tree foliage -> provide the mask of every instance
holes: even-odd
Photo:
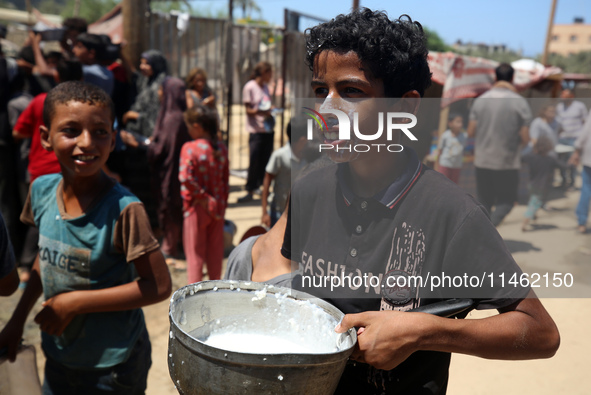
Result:
[[[192,4],[188,1],[151,1],[150,6],[153,11],[157,11],[165,13],[169,13],[172,11],[184,12],[196,17],[201,17],[221,19],[227,19],[227,10],[224,8],[215,8],[206,6],[200,7],[193,2]]]
[[[423,29],[427,38],[427,48],[429,51],[444,52],[451,50],[451,47],[445,43],[443,39],[439,35],[436,31],[430,29],[424,26],[423,25]]]
[[[114,8],[119,2],[115,0],[80,0],[79,17],[86,19],[89,24],[94,22]],[[75,4],[76,0],[66,0],[65,4],[60,15],[65,18],[76,16],[74,14]]]
[[[591,74],[591,51],[585,51],[565,56],[556,54],[552,54],[548,56],[547,64],[559,67],[566,72],[573,73],[578,73]],[[537,61],[541,61],[541,56],[539,56]]]
[[[483,50],[469,50],[464,52],[456,51],[452,50],[452,51],[460,54],[474,57],[478,57],[495,61],[502,63],[509,63],[523,58],[522,55],[513,51],[499,52],[490,52]]]

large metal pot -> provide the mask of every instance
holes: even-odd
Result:
[[[320,354],[254,354],[228,351],[208,345],[192,336],[201,331],[206,332],[213,322],[224,321],[224,317],[238,315],[247,316],[261,310],[261,305],[252,301],[263,289],[268,294],[281,294],[296,300],[307,300],[322,309],[340,322],[344,314],[329,303],[305,293],[286,288],[270,286],[262,283],[217,280],[188,285],[176,291],[172,297],[169,311],[170,329],[168,364],[171,377],[180,394],[287,394],[324,395],[333,393],[356,342],[356,334],[353,328],[339,338],[340,351]],[[309,309],[300,308],[292,313],[314,329],[314,316],[304,311]],[[268,324],[260,321],[262,327]]]

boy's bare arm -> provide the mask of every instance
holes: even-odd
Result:
[[[105,289],[66,292],[49,299],[43,303],[43,310],[35,317],[35,321],[39,324],[42,330],[52,335],[60,335],[70,322],[76,315],[89,313],[130,310],[162,301],[170,296],[172,287],[170,275],[162,253],[158,249],[143,255],[134,261],[140,279],[136,281]]]
[[[9,360],[14,361],[16,354],[23,332],[25,323],[28,315],[38,299],[41,295],[43,290],[40,276],[39,265],[39,256],[37,255],[30,273],[30,278],[17,306],[10,319],[0,334],[0,349],[8,346],[8,356]]]
[[[471,138],[475,136],[475,134],[477,126],[477,121],[475,120],[470,120],[467,129],[467,136]]]
[[[268,199],[270,186],[271,182],[276,176],[267,172],[266,172],[264,177],[262,194],[261,198],[262,212],[262,217],[261,221],[265,226],[270,227],[271,223],[270,216],[268,212]]]
[[[16,265],[9,274],[2,278],[0,278],[0,296],[10,296],[15,292],[18,287],[19,283],[19,277]]]
[[[525,146],[529,143],[530,139],[529,134],[529,128],[528,126],[524,126],[520,129],[519,133],[521,141],[521,145],[524,146]]]
[[[554,355],[559,345],[560,339],[558,331],[552,319],[534,294],[512,306],[499,310],[501,314],[482,319],[465,319],[461,320],[442,318],[423,313],[413,313],[393,311],[369,312],[346,315],[337,331],[342,332],[352,327],[358,327],[358,347],[351,358],[365,362],[377,368],[389,370],[395,367],[405,360],[415,351],[424,350],[467,354],[490,359],[518,360],[523,359],[548,358]]]

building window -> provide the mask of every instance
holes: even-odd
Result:
[[[552,37],[552,41],[557,41],[559,40],[559,36],[557,35],[553,35]],[[591,40],[591,37],[590,38]]]
[[[576,42],[577,40],[577,35],[571,35],[570,38],[570,42]]]

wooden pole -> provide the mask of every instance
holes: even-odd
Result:
[[[27,10],[28,16],[28,24],[31,26],[35,24],[35,22],[33,19],[32,11],[32,7],[31,0],[25,0],[26,12]]]
[[[360,0],[353,0],[353,4],[352,9],[354,11],[358,10],[360,5]]]
[[[149,36],[146,32],[146,13],[148,10],[148,0],[122,0],[123,32],[123,37],[127,44],[123,49],[127,58],[136,67],[139,65],[141,53],[145,50],[146,40]]]
[[[284,110],[281,114],[280,143],[282,147],[284,144],[284,135],[283,131],[285,128],[285,118],[286,96],[286,82],[287,66],[288,36],[289,34],[288,29],[289,17],[289,13],[288,9],[284,9],[284,24],[282,44],[282,53],[281,76],[282,79],[281,84],[282,91],[281,100],[281,108]]]
[[[553,0],[552,3],[550,16],[548,24],[544,50],[542,58],[542,63],[545,67],[547,65],[549,48],[554,22],[555,13],[557,2],[557,0]]]
[[[80,15],[80,11],[81,1],[79,0],[75,0],[73,14],[74,17],[78,17]]]
[[[229,0],[228,21],[228,32],[226,46],[226,55],[225,76],[227,87],[227,122],[226,145],[229,150],[231,126],[233,103],[233,74],[234,70],[233,53],[233,0]]]

